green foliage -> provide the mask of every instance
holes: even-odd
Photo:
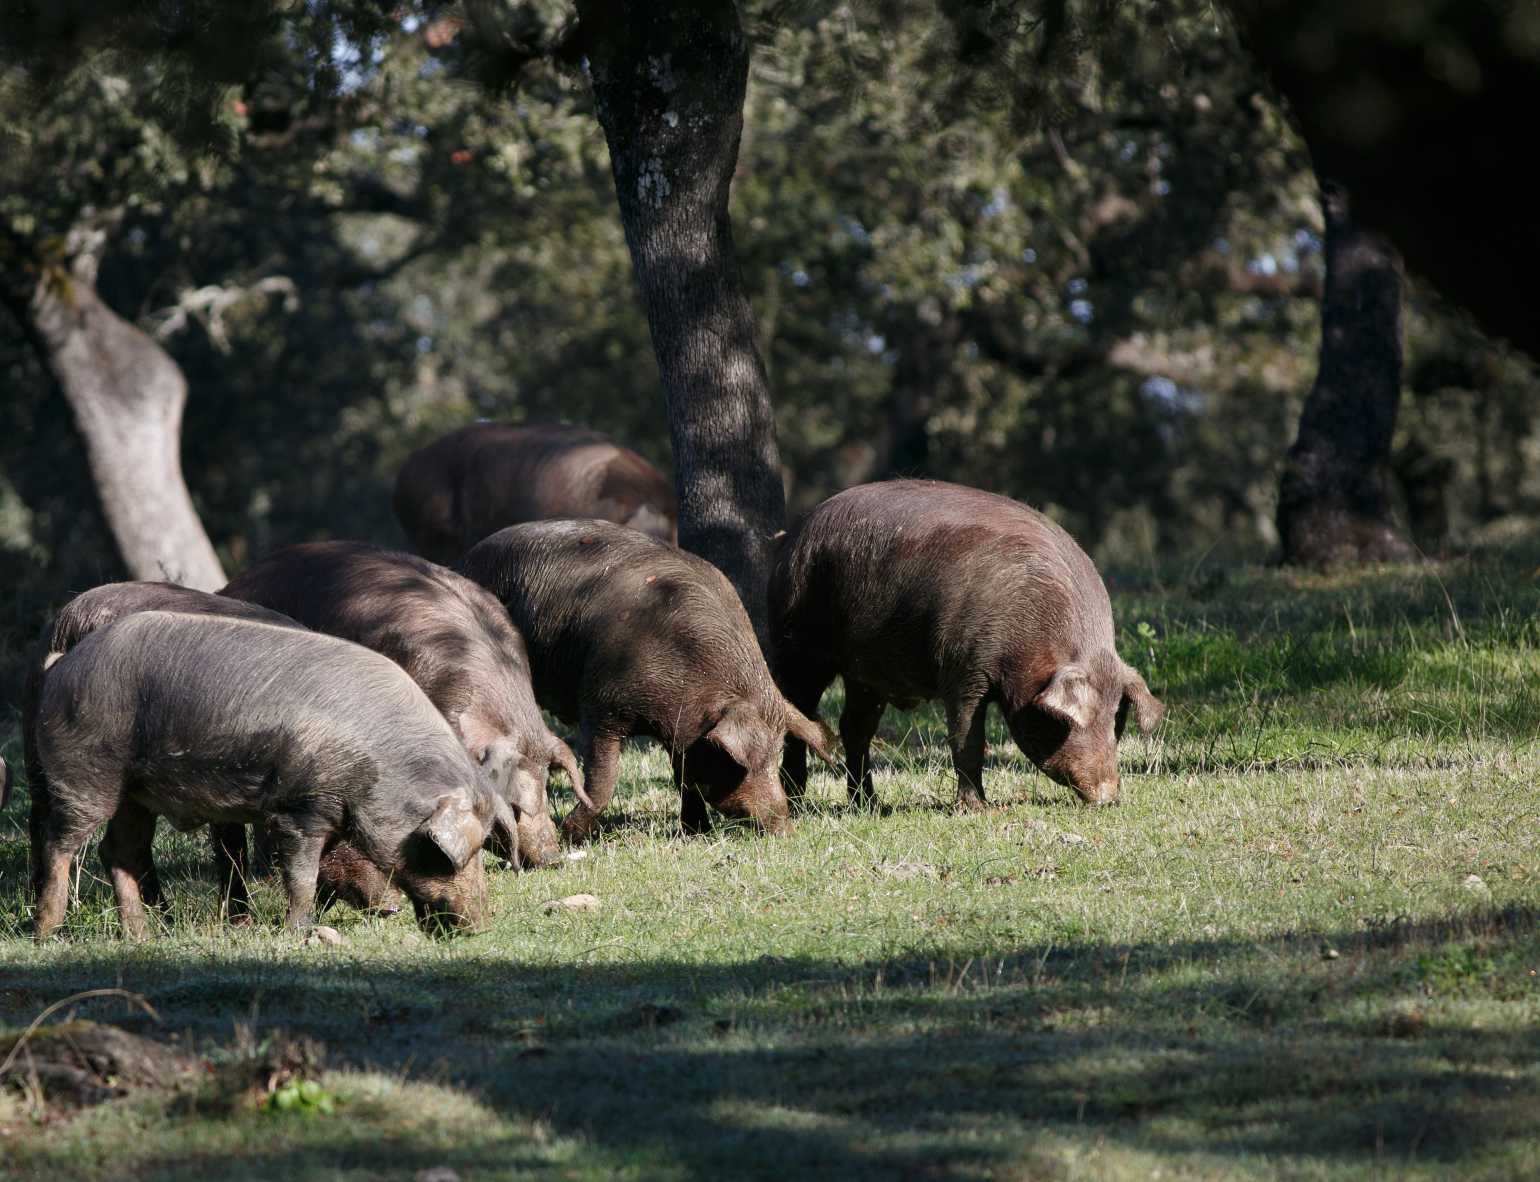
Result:
[[[1489,956],[1482,955],[1474,946],[1455,946],[1420,955],[1415,962],[1415,974],[1417,979],[1435,992],[1455,992],[1467,987],[1479,985],[1494,976],[1497,970],[1495,963]]]
[[[961,5],[907,1],[855,6],[810,2],[750,6],[755,52],[733,208],[739,253],[768,362],[794,512],[855,481],[916,473],[989,487],[1049,508],[1105,564],[1140,569],[1176,556],[1256,557],[1270,549],[1277,469],[1314,369],[1319,226],[1307,161],[1220,14],[1208,3]],[[198,95],[163,84],[166,56],[88,22],[73,56],[25,54],[48,32],[0,32],[0,124],[27,140],[0,215],[36,238],[63,241],[85,224],[106,235],[98,284],[111,305],[157,333],[190,380],[183,463],[199,509],[230,570],[279,543],[327,535],[400,542],[388,505],[392,477],[409,449],[474,417],[570,419],[606,429],[666,466],[668,439],[653,359],[617,217],[607,157],[582,76],[533,52],[562,42],[569,15],[560,3],[378,6],[335,2],[286,7],[251,6],[241,68],[211,57],[212,116],[229,134],[212,149],[164,110]],[[1540,458],[1531,432],[1535,374],[1421,293],[1412,300],[1398,470],[1415,531],[1431,550],[1524,520],[1540,501]],[[0,625],[18,647],[63,596],[119,571],[68,416],[18,329],[1,314],[0,549],[8,565]],[[518,88],[493,92],[475,82],[501,61]],[[16,678],[0,669],[0,694],[14,699]]]
[[[277,1089],[262,1102],[262,1110],[270,1115],[311,1117],[332,1116],[341,1100],[316,1081],[307,1079],[290,1081]]]

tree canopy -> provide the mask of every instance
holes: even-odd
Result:
[[[1277,473],[1316,365],[1322,224],[1310,158],[1224,9],[1180,2],[937,5],[931,0],[872,3],[756,3],[742,13],[753,51],[732,204],[738,254],[769,379],[792,513],[853,481],[920,473],[996,489],[1049,508],[1101,559],[1132,564],[1214,550],[1261,557],[1273,547]],[[96,250],[102,299],[161,342],[188,377],[183,466],[201,516],[229,568],[278,543],[321,535],[395,539],[387,489],[409,449],[472,418],[565,419],[599,427],[667,466],[668,431],[574,14],[565,4],[167,3],[131,8],[81,2],[23,6],[0,33],[0,130],[8,163],[0,204],[10,258]],[[1529,362],[1487,339],[1416,276],[1413,259],[1395,495],[1429,547],[1536,507]],[[0,317],[0,371],[12,395],[0,408],[0,547],[23,574],[9,592],[32,603],[117,572],[66,414],[18,325]]]

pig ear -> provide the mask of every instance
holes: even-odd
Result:
[[[456,870],[461,869],[481,847],[486,838],[486,829],[476,815],[471,803],[464,793],[443,796],[434,811],[416,832],[440,851]]]
[[[1035,704],[1044,711],[1075,727],[1083,727],[1089,724],[1094,708],[1095,692],[1085,669],[1076,664],[1066,664],[1057,669],[1047,685],[1036,697]]]
[[[504,788],[504,784],[517,760],[517,750],[507,738],[497,738],[490,742],[475,756],[484,784],[495,790]]]
[[[585,791],[585,781],[577,759],[568,745],[553,735],[549,757],[549,771],[561,770],[565,772],[576,797],[586,807],[595,812],[600,811],[593,803]]]
[[[1142,677],[1133,668],[1126,668],[1126,679],[1124,683],[1121,715],[1131,705],[1140,734],[1149,735],[1164,718],[1165,705],[1152,695]]]
[[[838,740],[833,731],[821,720],[808,718],[790,704],[786,702],[787,732],[806,744],[826,763],[833,765],[840,759]]]
[[[748,770],[752,767],[751,740],[754,721],[738,702],[728,706],[704,737],[723,751],[741,767]]]
[[[493,806],[493,818],[484,843],[487,850],[516,869],[520,866],[517,833],[517,816],[512,806],[495,793],[488,792]]]

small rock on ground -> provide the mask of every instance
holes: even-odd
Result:
[[[542,911],[548,915],[562,910],[573,911],[598,911],[602,906],[600,899],[592,894],[580,893],[557,899],[551,899],[542,904]]]
[[[329,926],[321,925],[312,928],[303,941],[303,946],[343,946],[348,944],[349,940],[336,929]]]

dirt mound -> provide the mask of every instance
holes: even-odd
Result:
[[[0,1073],[0,1087],[16,1089],[37,1104],[82,1107],[121,1097],[142,1089],[170,1090],[192,1079],[196,1062],[177,1050],[110,1025],[80,1020],[40,1029],[28,1035],[0,1035],[0,1064],[10,1063]]]

